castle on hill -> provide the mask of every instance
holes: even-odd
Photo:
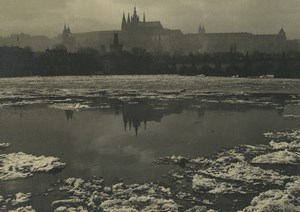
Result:
[[[71,38],[76,40],[74,48],[87,47],[109,50],[112,42],[115,38],[115,34],[118,33],[118,42],[122,42],[123,49],[129,50],[135,47],[143,48],[149,51],[153,51],[189,53],[204,53],[236,51],[244,53],[251,53],[256,51],[270,53],[277,53],[292,50],[299,50],[299,42],[288,40],[285,32],[282,28],[277,34],[266,34],[258,35],[246,32],[230,33],[210,33],[206,32],[205,26],[200,24],[198,28],[198,33],[194,33],[184,34],[180,29],[175,29],[175,30],[164,28],[160,21],[148,21],[144,12],[142,19],[137,11],[136,7],[134,7],[133,14],[128,13],[126,17],[124,11],[121,21],[121,29],[112,31],[100,31],[81,33],[73,33]],[[70,43],[67,39],[63,44],[69,45]]]
[[[256,51],[268,53],[282,53],[283,51],[300,50],[300,44],[299,40],[288,40],[283,28],[278,33],[272,34],[265,34],[259,35],[246,32],[222,33],[208,33],[203,24],[199,25],[197,33],[184,34],[180,29],[168,29],[164,27],[160,21],[148,21],[145,12],[141,18],[135,6],[133,13],[123,14],[121,18],[120,29],[109,31],[97,31],[78,33],[72,32],[69,26],[65,25],[62,33],[56,38],[51,39],[44,36],[33,36],[22,34],[12,35],[6,38],[0,37],[0,46],[13,46],[24,47],[29,46],[35,51],[43,51],[47,48],[51,48],[56,45],[63,44],[68,50],[72,52],[84,47],[94,48],[103,51],[111,51],[130,50],[135,47],[146,49],[147,51],[158,52],[183,53],[199,53],[228,52],[233,51],[245,53],[251,53]]]

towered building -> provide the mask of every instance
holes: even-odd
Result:
[[[72,33],[72,35],[76,41],[75,44],[76,48],[85,47],[90,47],[100,49],[110,49],[110,45],[114,39],[115,33],[117,33],[120,40],[122,42],[123,48],[129,50],[135,47],[144,48],[149,51],[162,51],[188,53],[198,53],[227,52],[234,50],[239,52],[250,53],[257,51],[271,53],[280,52],[299,49],[299,42],[287,40],[285,31],[282,28],[277,34],[272,34],[258,35],[246,32],[228,33],[210,33],[206,32],[205,26],[200,24],[198,29],[198,33],[188,34],[183,34],[181,30],[173,30],[164,28],[160,21],[148,21],[144,12],[142,19],[138,13],[135,6],[134,9],[133,14],[123,15],[121,22],[121,29],[116,31],[100,31],[81,33]]]
[[[291,50],[296,50],[298,42],[292,41],[287,40],[286,33],[282,28],[277,34],[269,34],[257,35],[250,33],[243,32],[233,33],[206,33],[204,26],[200,26],[198,34],[185,34],[181,44],[182,51],[187,52],[228,52],[233,50],[244,53],[248,52],[251,53],[256,51],[270,53],[281,52]]]
[[[146,21],[146,17],[145,12],[141,21],[135,6],[132,16],[128,13],[127,19],[124,12],[123,15],[121,25],[121,30],[105,31],[99,31],[80,33],[72,33],[76,41],[75,48],[86,47],[90,47],[100,49],[109,49],[111,44],[114,39],[115,33],[117,33],[119,38],[123,45],[123,48],[129,50],[135,47],[145,48],[150,51],[156,51],[162,49],[165,51],[170,51],[180,47],[178,41],[182,38],[183,34],[180,30],[173,30],[167,29],[163,27],[160,21]]]

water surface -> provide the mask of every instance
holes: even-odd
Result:
[[[0,182],[0,190],[3,195],[20,192],[42,193],[49,187],[50,183],[58,179],[72,177],[89,178],[93,176],[102,176],[108,185],[123,178],[126,183],[133,183],[157,181],[171,169],[168,167],[152,163],[160,157],[175,155],[180,155],[186,157],[195,157],[208,156],[224,148],[234,147],[241,144],[262,144],[267,143],[263,136],[264,132],[289,129],[298,127],[300,118],[286,118],[285,115],[300,115],[298,103],[298,97],[294,93],[298,89],[294,82],[294,87],[290,86],[291,94],[285,92],[279,80],[276,88],[274,79],[270,81],[270,86],[265,85],[265,92],[260,92],[253,94],[247,92],[254,82],[263,86],[263,82],[245,81],[240,91],[236,93],[236,88],[227,90],[227,94],[217,91],[206,93],[200,84],[198,91],[186,86],[190,90],[178,91],[171,82],[167,86],[168,92],[161,87],[161,93],[153,93],[154,89],[148,84],[146,78],[134,78],[140,82],[135,88],[130,76],[128,90],[117,90],[114,83],[111,89],[106,83],[101,87],[102,78],[97,84],[97,79],[92,78],[86,89],[81,88],[81,92],[72,89],[73,84],[55,84],[59,81],[55,78],[51,88],[51,81],[47,77],[44,89],[40,78],[24,80],[32,82],[32,88],[22,86],[24,79],[11,79],[13,90],[8,92],[8,79],[2,80],[3,90],[1,100],[3,106],[0,110],[0,135],[1,141],[11,143],[12,147],[4,152],[23,152],[27,154],[53,156],[58,157],[68,165],[60,173],[46,174],[39,174],[27,179],[4,182]],[[62,103],[86,104],[90,107],[85,109],[75,110],[53,107]],[[224,88],[228,87],[230,80],[238,86],[236,79],[224,79]],[[212,78],[199,80],[208,83],[218,84]],[[34,201],[35,208],[43,208],[41,202]],[[188,85],[188,79],[192,82],[192,88],[196,86],[193,78],[184,79]],[[76,78],[81,87],[83,78]],[[121,83],[119,77],[115,83]],[[107,79],[114,81],[114,77]],[[222,78],[217,81],[222,83]],[[124,88],[124,83],[119,86]]]

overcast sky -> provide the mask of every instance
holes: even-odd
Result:
[[[160,20],[164,27],[172,29],[182,29],[184,33],[191,32],[196,32],[200,22],[205,25],[207,32],[252,32],[257,34],[264,33],[277,33],[282,26],[287,33],[288,38],[292,39],[296,38],[300,38],[300,0],[0,0],[0,35],[4,36],[14,33],[18,33],[22,32],[32,34],[41,34],[53,37],[62,31],[63,23],[69,23],[73,32],[78,32],[119,29],[123,11],[132,13],[133,7],[135,4],[141,17],[145,10],[147,20]]]

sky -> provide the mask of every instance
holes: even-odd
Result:
[[[120,29],[122,15],[123,11],[132,13],[135,4],[141,18],[144,11],[146,14],[146,19],[150,21],[161,21],[165,28],[176,29],[180,29],[185,33],[192,33],[196,32],[200,23],[204,24],[207,32],[251,32],[255,34],[271,34],[276,33],[282,28],[284,28],[289,39],[300,38],[300,30],[299,26],[300,14],[300,0],[0,0],[0,35],[5,36],[15,33],[25,33],[35,35],[46,35],[52,37],[56,36],[61,33],[64,23],[70,24],[72,32],[79,32],[109,30],[116,30]]]

